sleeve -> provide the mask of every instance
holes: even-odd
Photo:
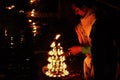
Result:
[[[87,54],[91,54],[91,47],[89,46],[85,46],[81,47],[82,52],[81,50],[81,52],[84,54],[89,53]]]

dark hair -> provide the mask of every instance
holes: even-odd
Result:
[[[90,8],[94,5],[95,1],[93,0],[70,0],[73,5],[74,3],[77,7],[82,8],[83,4],[84,5],[89,8]]]

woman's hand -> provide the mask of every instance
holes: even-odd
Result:
[[[68,49],[71,54],[72,55],[76,55],[80,53],[81,51],[81,47],[79,46],[73,46],[69,48]]]

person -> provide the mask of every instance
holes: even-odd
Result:
[[[91,41],[90,34],[93,26],[94,26],[96,19],[96,18],[93,5],[93,1],[91,0],[92,1],[86,0],[73,0],[72,3],[72,8],[75,12],[75,15],[78,15],[80,17],[80,21],[79,22],[75,28],[76,33],[78,37],[78,40],[80,44],[79,46],[73,46],[69,48],[68,49],[71,54],[72,55],[76,55],[80,53],[80,52],[86,55],[85,60],[84,58],[83,66],[84,80],[92,80],[94,77],[94,67],[92,63],[91,47],[92,46]]]
[[[115,3],[119,3],[118,0],[115,1],[111,0],[113,1],[109,0],[111,1],[105,0],[106,1],[100,0],[96,0],[96,6],[97,8],[95,12],[96,14],[97,19],[96,22],[95,26],[92,33],[91,34],[92,44],[91,42],[92,46],[91,49],[93,62],[94,66],[94,79],[97,80],[117,80],[115,79],[116,75],[116,71],[117,63],[118,49],[120,48],[119,45],[120,40],[120,36],[117,36],[119,33],[120,35],[119,31],[120,32],[118,28],[119,24],[118,18],[119,20],[120,18],[120,7]]]
[[[80,39],[83,38],[80,33],[80,29],[84,28],[83,21],[89,11],[88,9],[86,13],[87,14],[83,13],[86,11],[86,4],[82,5],[82,8],[79,8],[78,6],[79,6],[83,3],[82,2],[81,0],[77,0],[81,2],[79,3],[80,2],[75,3],[78,4],[78,5],[77,8],[74,7],[75,13],[80,15],[80,12],[84,14],[83,15],[80,20],[81,20],[81,23],[79,24],[77,26],[75,29],[78,36],[79,41],[81,45],[79,46],[74,46],[70,48],[69,49],[72,55],[75,55],[80,53],[78,52],[91,51],[92,60],[94,69],[94,80],[116,80],[116,75],[117,59],[118,49],[120,50],[119,44],[120,42],[120,37],[116,35],[120,34],[119,32],[120,32],[118,28],[120,15],[119,14],[120,12],[120,8],[116,5],[118,4],[113,4],[118,1],[112,2],[100,0],[96,0],[94,10],[96,11],[91,14],[95,14],[95,23],[94,21],[92,25],[91,23],[92,29],[88,29],[88,27],[86,27],[86,31],[87,29],[91,32],[89,32],[89,36],[88,35],[86,37],[87,37],[87,41],[86,39]],[[90,43],[89,47],[85,48],[83,44],[84,40],[87,42],[85,43],[89,43],[89,41],[90,41]],[[85,20],[86,25],[87,24],[89,24],[89,18]],[[89,0],[89,1],[86,0],[82,0],[87,2],[88,3],[93,0]],[[90,40],[88,38],[90,36]],[[78,26],[79,25],[79,28]]]

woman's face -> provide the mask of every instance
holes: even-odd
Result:
[[[84,11],[82,7],[82,9],[78,8],[75,4],[72,4],[72,8],[75,12],[75,15],[78,15],[82,17],[85,15],[85,11]]]

